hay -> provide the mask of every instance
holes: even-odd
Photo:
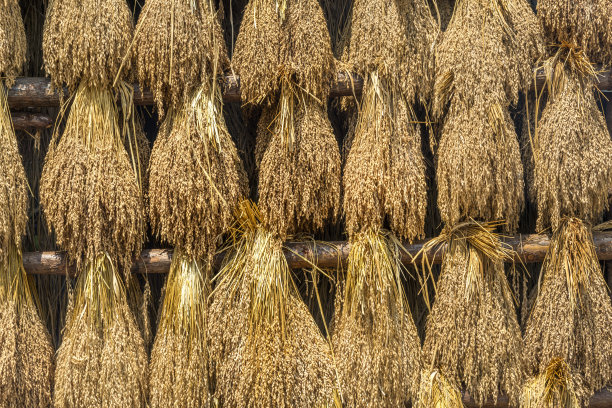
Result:
[[[207,338],[208,319],[207,304],[210,287],[208,266],[194,261],[180,253],[175,252],[165,288],[163,304],[157,333],[151,355],[149,383],[151,392],[150,403],[152,407],[180,406],[185,407],[210,407],[210,395]]]
[[[386,236],[380,231],[375,230],[352,235],[347,274],[343,287],[337,294],[336,316],[333,328],[333,348],[338,369],[344,406],[353,407],[400,407],[415,397],[418,391],[421,362],[420,340],[407,304],[401,278],[403,274],[398,254],[399,250],[391,237]]]
[[[549,42],[555,44],[561,44],[566,43],[581,49],[592,62],[607,65],[612,64],[612,2],[608,0],[590,0],[586,1],[564,0],[537,0],[537,13],[546,34]]]
[[[574,391],[582,407],[594,392],[609,384],[612,380],[612,308],[608,290],[595,250],[591,231],[588,225],[576,218],[564,218],[553,234],[547,256],[542,267],[538,297],[529,317],[525,335],[525,360],[531,375],[544,374],[552,361],[560,357],[569,368],[570,375],[577,378],[579,382]]]
[[[6,85],[10,85],[17,75],[21,73],[26,63],[26,54],[27,44],[25,31],[18,0],[2,0],[0,7],[0,76],[2,76],[2,82],[6,82]]]
[[[50,75],[53,86],[59,88],[65,84],[72,92],[81,84],[92,87],[110,87],[115,81],[115,77],[125,78],[131,65],[129,58],[125,63],[121,76],[119,73],[124,57],[128,52],[133,33],[133,22],[131,13],[125,0],[106,0],[102,2],[98,0],[53,0],[48,7],[43,36],[43,53],[46,71]]]
[[[266,100],[269,104],[274,102],[274,95],[280,91],[282,83],[289,81],[306,93],[322,100],[326,98],[335,72],[335,67],[330,38],[322,9],[316,0],[293,1],[283,0],[277,2],[265,0],[250,0],[245,10],[232,61],[232,67],[240,75],[242,100],[247,103],[260,104]]]
[[[346,228],[350,236],[369,229],[378,229],[387,223],[392,231],[400,238],[412,239],[423,237],[427,198],[427,186],[425,178],[425,164],[421,150],[420,130],[416,124],[409,122],[414,116],[406,101],[399,93],[390,89],[390,85],[376,75],[372,75],[366,84],[360,114],[344,169],[343,185],[344,189],[343,207],[346,215]]]
[[[428,99],[432,86],[434,70],[433,61],[433,46],[438,35],[438,28],[425,1],[417,0],[386,1],[382,0],[355,0],[349,29],[350,43],[347,55],[353,71],[366,79],[371,72],[377,72],[383,80],[397,83],[409,105],[420,99],[423,103]]]
[[[523,342],[515,311],[515,305],[511,289],[508,284],[504,270],[504,263],[511,255],[493,231],[496,225],[465,223],[445,232],[429,245],[434,247],[443,243],[448,246],[444,255],[441,274],[436,289],[436,299],[427,321],[425,341],[423,347],[425,368],[437,371],[451,382],[459,385],[466,390],[478,405],[491,398],[495,401],[500,394],[508,395],[512,405],[518,400],[524,379],[524,371],[521,363]],[[420,392],[428,395],[429,390],[425,389]]]
[[[79,271],[85,261],[94,259],[100,254],[108,253],[117,258],[120,266],[130,268],[133,256],[139,253],[143,239],[145,224],[142,195],[135,172],[124,148],[118,122],[118,113],[112,92],[80,86],[74,98],[63,135],[56,134],[45,159],[40,188],[41,202],[49,225],[55,232],[58,244],[66,251],[71,261],[76,262]]]
[[[147,357],[142,335],[132,315],[126,296],[125,288],[114,264],[108,256],[101,256],[87,264],[78,277],[74,301],[68,313],[67,324],[64,330],[64,340],[58,351],[55,379],[54,406],[58,408],[93,406],[116,407],[141,407],[146,405],[147,391],[146,375],[147,371]]]
[[[543,41],[538,22],[528,3],[524,0],[458,0],[455,6],[455,11],[441,42],[436,51],[436,72],[434,106],[434,114],[441,115],[450,101],[460,102],[465,106],[478,106],[481,110],[495,103],[500,103],[504,106],[518,103],[519,92],[528,91],[532,80],[534,63],[543,53]]]
[[[333,360],[329,345],[321,334],[309,312],[299,296],[282,250],[282,243],[260,227],[251,228],[237,244],[233,254],[219,275],[219,284],[213,295],[213,302],[210,309],[210,352],[216,386],[215,397],[222,406],[259,407],[291,407],[304,408],[330,406],[334,402],[335,378]]]
[[[450,381],[435,370],[431,372],[424,370],[421,376],[421,381],[419,395],[414,408],[426,408],[430,407],[441,408],[464,408],[461,391],[458,386]]]
[[[556,358],[548,366],[545,372],[537,376],[530,378],[524,386],[520,401],[521,407],[528,408],[554,408],[558,407],[567,408],[579,408],[582,406],[578,399],[577,392],[581,387],[579,376],[572,376],[571,371],[567,365],[562,359]]]
[[[248,194],[248,183],[238,153],[226,126],[222,113],[221,95],[218,91],[211,101],[206,84],[202,86],[182,110],[170,113],[162,125],[151,156],[149,180],[149,213],[152,229],[161,239],[177,247],[187,256],[205,260],[215,253],[219,238],[229,227],[233,221],[233,213],[241,199]],[[216,107],[216,114],[211,117],[205,116],[211,103]]]
[[[524,191],[523,170],[518,142],[512,119],[506,109],[499,105],[494,105],[490,108],[482,110],[475,106],[466,106],[462,104],[452,104],[444,122],[438,153],[437,166],[438,204],[442,219],[449,226],[470,218],[489,220],[505,219],[507,230],[515,230],[524,204]]]
[[[591,78],[583,76],[569,67],[563,67],[558,63],[554,80],[557,88],[552,90],[547,104],[537,125],[537,131],[534,142],[534,186],[538,207],[537,229],[542,229],[550,225],[556,231],[564,216],[573,216],[594,224],[600,221],[604,211],[608,208],[608,194],[612,187],[612,166],[609,159],[612,155],[612,145],[604,117],[598,109],[593,89],[593,83]]]
[[[328,220],[337,217],[340,199],[340,159],[339,148],[323,106],[303,94],[304,100],[296,99],[296,106],[293,115],[293,121],[295,140],[292,148],[288,148],[282,138],[278,120],[270,122],[277,107],[267,108],[262,115],[258,127],[256,154],[259,171],[259,206],[263,216],[263,222],[267,229],[283,239],[290,235],[307,231],[320,231]]]
[[[224,43],[222,29],[211,1],[205,0],[185,1],[163,0],[152,0],[146,2],[142,10],[136,29],[134,40],[134,51],[137,74],[140,82],[151,89],[161,115],[165,112],[164,108],[173,107],[177,108],[188,101],[201,84],[209,82],[210,74],[215,68],[219,73],[230,65]]]

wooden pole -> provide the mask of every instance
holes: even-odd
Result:
[[[339,241],[327,243],[311,242],[288,242],[285,246],[285,253],[289,266],[293,269],[308,268],[314,264],[323,269],[336,269],[342,267],[347,261],[350,248],[349,242]],[[505,238],[504,242],[513,248],[516,252],[518,261],[529,263],[539,262],[543,261],[550,242],[549,236],[536,234],[522,234]],[[29,274],[52,275],[60,275],[73,272],[62,252],[30,252],[23,255],[25,269]],[[149,249],[143,251],[140,257],[133,262],[132,271],[136,273],[162,274],[168,272],[172,258],[172,251],[168,249]],[[612,232],[596,232],[593,237],[599,260],[612,260]],[[406,252],[402,254],[402,261],[407,264],[412,263],[420,264],[422,260],[421,253],[424,241],[405,245]],[[441,263],[443,250],[427,253],[430,263]],[[223,253],[216,256],[216,267],[220,265],[223,258]]]
[[[49,128],[53,125],[54,121],[49,115],[45,114],[34,113],[24,112],[12,112],[11,115],[14,129],[17,130],[40,129],[45,129]]]

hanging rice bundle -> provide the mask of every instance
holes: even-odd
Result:
[[[46,158],[40,186],[41,203],[50,226],[55,232],[58,243],[76,265],[78,277],[65,328],[63,341],[58,352],[55,380],[55,407],[140,407],[145,405],[147,394],[147,360],[143,335],[132,312],[131,299],[127,288],[134,288],[129,272],[133,257],[139,252],[143,241],[145,226],[143,200],[139,176],[137,123],[130,124],[133,112],[129,87],[122,82],[126,75],[119,74],[122,61],[130,43],[133,27],[130,11],[123,0],[110,0],[102,2],[55,0],[50,7],[45,24],[43,47],[46,68],[56,86],[67,85],[70,90],[76,89],[62,135],[56,132]],[[116,100],[118,94],[121,98],[122,118]],[[111,89],[116,77],[120,87]],[[125,149],[126,142],[130,149],[130,155]]]
[[[530,407],[537,403],[546,408],[555,406],[558,399],[572,401],[572,406],[586,407],[591,394],[612,382],[612,334],[609,329],[612,324],[612,307],[607,286],[594,248],[591,225],[599,221],[608,204],[608,194],[612,186],[612,167],[608,161],[612,151],[612,144],[603,116],[598,109],[594,93],[594,70],[581,50],[563,46],[544,64],[548,75],[548,102],[539,121],[533,143],[534,173],[534,189],[538,207],[538,228],[552,227],[553,234],[541,274],[538,295],[528,320],[525,338],[525,357],[530,375],[534,377],[524,389],[525,406]],[[560,380],[556,379],[554,365],[563,365],[565,374]],[[539,382],[546,382],[552,385],[546,389],[532,387]]]
[[[367,1],[357,0],[353,7],[348,46],[349,63],[365,80],[359,115],[350,142],[344,172],[344,209],[351,247],[346,276],[337,295],[333,334],[333,344],[340,377],[343,402],[350,407],[396,407],[406,403],[417,395],[421,365],[420,340],[409,309],[402,281],[403,271],[400,259],[399,238],[411,240],[423,236],[427,199],[424,159],[421,152],[421,137],[413,107],[415,100],[424,100],[430,91],[433,71],[431,49],[437,35],[437,28],[426,1]]]
[[[437,71],[435,84],[434,113],[438,116],[446,115],[439,144],[437,163],[438,203],[442,219],[447,224],[442,235],[429,243],[430,248],[445,245],[442,269],[436,288],[436,299],[427,322],[424,347],[425,373],[422,377],[419,403],[421,407],[437,407],[436,398],[442,398],[450,407],[462,406],[456,398],[458,387],[464,388],[478,405],[506,393],[512,404],[517,403],[525,370],[521,363],[522,339],[516,315],[514,299],[504,271],[504,261],[512,260],[512,253],[501,242],[495,230],[501,227],[511,231],[516,229],[524,201],[523,171],[516,131],[508,110],[509,105],[517,103],[520,92],[528,90],[535,61],[543,50],[538,24],[527,2],[523,0],[457,0],[450,23],[436,52]]]
[[[37,295],[34,284],[27,276],[23,266],[21,246],[27,223],[28,189],[27,180],[11,119],[5,88],[21,70],[25,62],[26,44],[25,33],[18,1],[8,0],[3,2],[0,12],[0,101],[0,406],[11,408],[23,407],[28,408],[46,407],[51,405],[54,351],[49,334],[38,313]]]
[[[307,407],[332,405],[337,385],[330,348],[301,299],[283,252],[283,242],[296,232],[317,232],[339,210],[340,158],[338,146],[326,115],[326,97],[335,68],[330,39],[321,8],[316,0],[298,1],[251,0],[246,8],[232,63],[240,77],[243,100],[250,104],[266,104],[258,125],[256,153],[259,173],[259,211],[248,206],[242,208],[244,237],[237,241],[234,258],[220,274],[211,309],[211,349],[216,386],[215,397],[225,406],[266,407]]]
[[[555,44],[568,44],[581,50],[590,61],[608,65],[612,64],[612,0],[591,0],[587,1],[561,0],[537,0],[537,13],[542,23],[548,42]]]
[[[190,100],[169,110],[152,153],[150,169],[149,209],[152,227],[161,239],[175,246],[175,251],[166,286],[158,330],[152,351],[150,381],[152,407],[182,406],[187,407],[210,406],[213,388],[210,382],[208,338],[208,301],[210,293],[210,275],[213,257],[217,250],[221,236],[227,232],[232,224],[237,206],[248,193],[248,183],[237,152],[224,120],[222,97],[218,76],[228,61],[215,11],[209,4],[189,18],[205,20],[209,22],[190,22],[196,26],[211,27],[203,32],[207,46],[203,70],[198,79],[203,81],[193,92]],[[176,30],[165,35],[188,36],[193,34]],[[197,64],[197,61],[182,61],[183,64]],[[140,21],[144,28],[149,23]],[[166,102],[173,103],[170,97]]]
[[[218,61],[218,70],[226,67],[227,56],[225,49],[219,46],[224,44],[222,29],[216,15],[212,12],[213,2],[209,0],[180,1],[168,0],[149,0],[144,4],[136,29],[134,43],[135,64],[139,81],[152,90],[159,110],[163,117],[164,107],[178,107],[187,103],[193,97],[193,93],[204,83],[211,83],[211,62]]]

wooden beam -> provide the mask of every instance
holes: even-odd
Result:
[[[327,243],[313,242],[287,242],[285,248],[285,253],[289,266],[293,269],[308,268],[312,263],[323,269],[335,269],[344,264],[348,258],[350,246],[345,240]],[[517,259],[525,263],[543,262],[550,240],[547,235],[529,234],[514,235],[503,240],[517,252]],[[28,274],[59,275],[73,272],[62,252],[32,252],[24,254],[24,265]],[[142,252],[140,257],[134,261],[132,268],[133,273],[141,273],[160,274],[167,273],[172,259],[172,250],[166,249],[147,249]],[[599,260],[612,260],[612,232],[596,232],[593,237]],[[423,247],[424,241],[405,245],[406,252],[402,254],[402,261],[407,264],[413,262],[418,264],[422,259],[419,254]],[[435,263],[440,263],[442,258],[442,251],[428,253],[429,260]],[[216,266],[220,265],[223,255],[219,254],[216,258]]]
[[[54,124],[54,119],[50,116],[46,114],[23,112],[11,112],[11,116],[13,124],[15,130],[43,129],[50,128]]]
[[[23,77],[17,79],[8,94],[9,105],[13,108],[55,106],[60,106],[60,95],[56,92],[52,92],[49,78],[31,77]],[[363,87],[363,81],[360,77],[343,72],[339,72],[330,92],[330,97],[360,95]],[[224,102],[240,102],[240,77],[229,74],[224,77]],[[134,89],[135,96],[134,100],[137,105],[154,105],[154,98],[150,91],[141,89],[136,83]],[[612,76],[611,71],[603,71],[599,78],[599,89],[606,91],[612,91]],[[544,76],[540,73],[537,77],[537,87],[543,86]],[[68,92],[64,90],[64,97]]]

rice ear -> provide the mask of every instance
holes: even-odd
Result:
[[[2,76],[2,81],[6,86],[10,86],[17,75],[21,74],[26,62],[26,51],[27,47],[26,36],[24,25],[21,15],[21,10],[19,4],[19,0],[5,0],[0,11],[0,76]]]

